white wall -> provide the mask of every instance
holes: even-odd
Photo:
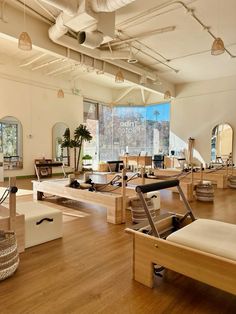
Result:
[[[33,74],[22,75],[16,68],[14,73],[10,67],[8,71],[3,71],[0,74],[0,118],[7,116],[13,116],[21,121],[23,128],[23,169],[19,170],[13,170],[5,171],[4,176],[17,176],[32,175],[34,172],[33,164],[35,159],[44,157],[47,158],[52,158],[52,127],[57,122],[63,122],[70,127],[72,134],[74,130],[79,124],[83,122],[83,97],[70,94],[71,89],[70,82],[52,82],[46,77],[39,77]],[[96,85],[83,82],[83,85],[86,92],[92,99],[107,100],[111,101],[110,95],[110,91],[105,88]],[[62,87],[65,91],[65,96],[63,99],[57,98],[57,90],[54,86]],[[83,89],[80,93],[83,94]]]
[[[202,157],[205,162],[210,162],[210,144],[212,128],[219,123],[226,122],[230,124],[236,133],[236,77],[229,77],[215,80],[185,84],[177,86],[176,91],[177,98],[172,101],[171,110],[171,147],[179,150],[182,145],[180,143],[186,143],[189,137],[195,138],[195,146],[196,150]],[[236,160],[236,136],[234,136],[233,152],[234,160]]]

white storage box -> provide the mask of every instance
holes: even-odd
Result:
[[[59,210],[50,207],[39,202],[26,202],[22,203],[17,203],[17,212],[25,215],[25,248],[33,246],[53,240],[62,237],[62,212]]]
[[[153,205],[154,210],[160,209],[160,192],[158,191],[154,191],[152,192],[148,192],[147,194],[147,198],[151,198]]]

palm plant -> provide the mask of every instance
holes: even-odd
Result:
[[[75,163],[75,171],[78,171],[80,162],[80,158],[82,149],[82,145],[84,141],[91,141],[92,139],[91,133],[90,132],[85,125],[80,124],[79,127],[76,128],[74,132],[74,139],[71,141],[74,148],[74,153],[75,159],[74,157]],[[78,148],[78,154],[76,159],[76,152]]]
[[[67,165],[70,166],[70,148],[73,147],[71,142],[70,135],[70,129],[68,128],[66,128],[65,133],[64,131],[63,138],[64,138],[61,144],[61,147],[62,149],[65,148],[67,149]]]

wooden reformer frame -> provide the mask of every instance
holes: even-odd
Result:
[[[23,252],[25,248],[25,241],[24,237],[25,233],[25,224],[24,215],[16,213],[16,194],[17,190],[16,185],[16,179],[14,178],[9,178],[9,208],[8,208],[4,206],[0,205],[0,229],[14,231],[16,234],[17,239],[18,249],[19,252]]]
[[[126,183],[127,179],[125,169],[122,170],[121,179],[122,183],[120,187],[116,190],[116,194],[112,191],[114,187],[105,187],[100,191],[95,192],[91,192],[87,190],[77,189],[72,188],[68,186],[69,180],[65,179],[52,180],[42,181],[33,181],[33,191],[34,199],[42,200],[43,193],[47,193],[58,196],[62,197],[91,204],[99,205],[105,207],[107,210],[107,222],[115,224],[120,224],[126,222],[127,195],[126,188]],[[65,185],[59,184],[58,183],[63,180],[65,181]]]
[[[172,242],[164,239],[160,237],[162,233],[165,233],[173,227],[173,214],[153,223],[152,217],[148,216],[153,233],[152,236],[130,228],[125,231],[133,235],[133,278],[137,281],[147,286],[152,288],[154,283],[153,272],[154,264],[161,265],[166,268],[213,286],[236,295],[236,261],[213,254]],[[144,198],[142,194],[147,192],[161,189],[176,185],[181,192],[178,179],[164,182],[146,185],[137,187],[137,191],[144,205],[144,208],[147,209]],[[184,203],[187,208],[187,212],[184,216],[176,215],[180,222],[183,226],[192,222],[195,218],[185,198]]]

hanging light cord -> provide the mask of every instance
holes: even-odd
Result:
[[[26,11],[25,8],[25,0],[24,0],[24,4],[23,15],[23,20],[24,32],[26,29],[26,25],[25,12]]]
[[[116,26],[121,27],[123,27],[129,23],[133,23],[151,13],[151,14],[162,9],[164,9],[172,5],[176,5],[177,4],[182,6],[186,11],[188,13],[194,18],[196,22],[202,26],[203,30],[206,30],[213,39],[214,39],[218,38],[211,32],[210,27],[204,24],[196,15],[194,11],[194,9],[192,9],[185,4],[184,2],[180,1],[172,1],[174,2],[164,4],[148,10],[144,12],[141,13],[135,17],[130,19],[127,19],[125,22],[118,25]],[[226,47],[225,50],[231,58],[236,58],[236,55],[233,55]],[[155,15],[150,17],[148,18],[151,19],[155,17]],[[146,18],[142,21],[145,22],[146,20]]]

